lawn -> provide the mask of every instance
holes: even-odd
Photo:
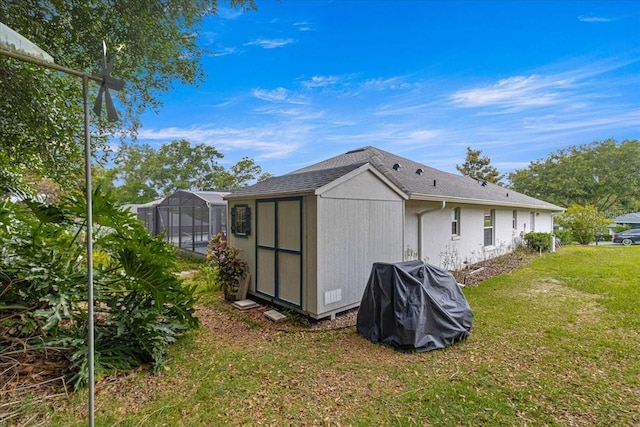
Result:
[[[202,298],[205,303],[199,312],[203,326],[172,347],[168,366],[153,376],[142,370],[103,379],[96,386],[96,426],[126,426],[353,425],[357,426],[554,425],[640,425],[640,247],[594,246],[590,247],[564,247],[555,254],[547,254],[507,275],[495,277],[463,291],[476,315],[470,339],[443,350],[426,353],[399,353],[388,347],[370,343],[357,334],[354,327],[314,332],[294,323],[275,326],[258,322],[232,309],[215,297]],[[43,425],[66,426],[87,424],[86,391],[64,399],[35,404],[29,410]]]

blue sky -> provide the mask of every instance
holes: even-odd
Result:
[[[207,77],[199,87],[177,86],[163,98],[164,105],[159,114],[145,113],[138,141],[155,145],[183,138],[191,142],[211,144],[224,154],[223,164],[227,167],[246,156],[254,159],[266,172],[279,175],[368,144],[452,173],[463,162],[467,146],[481,150],[502,173],[513,171],[564,147],[606,139],[640,139],[640,2],[536,1],[353,1],[257,0],[259,11],[244,13],[221,4],[218,15],[207,19],[198,38],[202,46],[215,53],[202,58]]]

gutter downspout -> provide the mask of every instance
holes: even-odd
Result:
[[[446,205],[446,201],[442,200],[444,201],[439,202],[442,204],[438,207],[429,209],[422,211],[417,214],[418,216],[418,259],[421,260],[423,259],[423,247],[422,224],[422,219],[424,215],[434,212],[443,210]]]

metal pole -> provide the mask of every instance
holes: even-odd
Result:
[[[92,200],[91,167],[90,122],[88,95],[88,75],[82,75],[83,91],[84,113],[85,151],[86,200],[87,205],[86,209],[87,233],[86,237],[87,247],[88,300],[88,347],[89,353],[88,357],[89,369],[89,426],[94,427],[94,397],[95,393],[94,376],[94,312],[93,277],[93,248],[92,225]]]
[[[94,427],[95,368],[94,363],[95,348],[94,343],[94,311],[93,266],[92,205],[91,162],[90,129],[90,117],[88,99],[89,92],[88,85],[89,79],[118,90],[124,85],[123,81],[109,77],[112,62],[106,71],[106,58],[103,58],[103,75],[99,76],[93,75],[55,64],[50,56],[43,51],[45,60],[41,55],[34,57],[32,53],[23,53],[15,51],[0,45],[0,54],[23,61],[76,76],[82,78],[83,90],[84,129],[85,149],[86,207],[87,232],[86,237],[87,256],[88,308],[88,344],[89,384],[89,401],[88,405],[89,415],[89,426]],[[117,115],[113,117],[109,114],[109,120],[117,120]],[[35,45],[36,52],[41,50]],[[27,45],[32,43],[25,39]],[[109,103],[107,107],[109,113]]]

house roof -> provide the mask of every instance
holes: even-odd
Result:
[[[477,204],[486,204],[560,211],[564,208],[514,191],[510,189],[471,178],[442,171],[370,146],[363,147],[292,172],[288,174],[266,180],[231,194],[228,198],[247,196],[263,196],[290,192],[294,189],[299,192],[309,192],[365,164],[369,164],[407,195],[408,199],[442,201]]]
[[[614,218],[614,222],[620,224],[640,224],[640,212],[636,212],[634,213],[630,213],[623,215]]]

